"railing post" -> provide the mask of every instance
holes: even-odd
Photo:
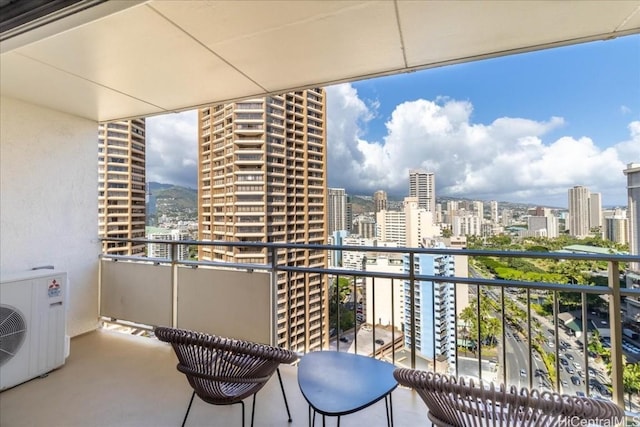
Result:
[[[177,253],[178,245],[174,243],[170,243],[171,252],[171,273],[172,277],[171,281],[172,285],[172,326],[176,329],[178,326],[178,274]]]
[[[478,327],[477,330],[477,340],[476,347],[478,359],[478,377],[481,382],[482,380],[482,347],[481,340],[482,336],[481,332],[481,306],[480,308],[481,300],[481,290],[480,285],[477,285],[477,304],[476,308],[477,322]]]
[[[553,316],[554,338],[554,347],[555,373],[556,391],[563,392],[561,388],[561,379],[560,377],[561,369],[559,347],[558,318],[559,310],[559,295],[557,291],[553,291]]]
[[[581,297],[582,309],[581,307],[582,319],[582,350],[584,357],[584,363],[585,381],[587,385],[586,390],[586,395],[590,397],[590,378],[589,367],[590,369],[587,338],[588,328],[588,302],[586,293],[582,292]]]
[[[528,386],[530,389],[534,387],[533,386],[534,371],[532,370],[533,364],[532,355],[533,357],[532,336],[532,327],[531,304],[531,298],[530,289],[528,288],[526,289],[527,309],[527,344],[529,349],[527,362],[528,366],[527,368],[528,372]]]
[[[624,364],[623,366],[622,337],[622,323],[620,307],[621,299],[620,287],[619,266],[618,261],[608,261],[608,285],[611,290],[609,305],[610,339],[611,349],[611,375],[613,390],[613,400],[619,407],[624,408],[624,397],[623,374]]]
[[[271,266],[271,287],[272,323],[272,338],[271,338],[273,346],[278,346],[277,338],[278,324],[278,315],[277,311],[278,305],[278,296],[277,263],[277,249],[274,245],[270,248]]]
[[[410,295],[410,329],[411,339],[410,354],[411,368],[415,370],[416,364],[416,330],[415,307],[415,273],[414,269],[415,267],[414,252],[409,252],[409,273]]]

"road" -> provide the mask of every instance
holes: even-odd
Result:
[[[556,389],[556,384],[551,384],[548,373],[538,353],[532,353],[531,367],[529,367],[529,355],[530,351],[526,337],[519,334],[505,322],[506,352],[506,384],[520,387],[531,386],[545,390],[551,390]],[[544,351],[555,354],[561,361],[559,373],[560,382],[559,391],[566,394],[587,393],[586,374],[585,370],[586,360],[581,348],[575,344],[575,337],[568,336],[563,330],[559,328],[559,343],[566,344],[556,351],[553,325],[548,319],[531,312],[532,320],[536,319],[542,326],[544,333],[549,339],[543,346]],[[590,360],[589,367],[594,369],[591,374],[591,380],[606,384],[608,380],[603,373],[603,367]],[[500,304],[500,295],[499,288],[489,288],[487,295]],[[502,379],[502,350],[499,342],[498,357],[498,370],[500,379]],[[483,277],[471,267],[472,277]],[[520,308],[526,311],[526,306],[514,298]],[[470,287],[475,294],[475,286]],[[519,320],[526,322],[526,318]]]

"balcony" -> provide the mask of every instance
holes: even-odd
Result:
[[[80,427],[89,425],[150,427],[163,426],[179,426],[184,416],[192,390],[183,375],[176,370],[177,360],[170,346],[153,339],[102,330],[72,338],[70,356],[63,367],[43,378],[39,378],[3,392],[0,396],[0,424],[8,426],[39,426],[52,425],[70,427]],[[293,421],[287,424],[286,413],[277,379],[273,378],[256,396],[256,426],[308,426],[308,407],[298,388],[296,366],[282,366],[281,370]],[[214,406],[195,399],[186,426],[236,426],[240,424],[240,405]],[[425,407],[417,395],[407,389],[397,389],[393,395],[394,422],[397,426],[427,425]],[[357,427],[366,424],[372,427],[386,426],[384,404],[379,403],[358,413],[342,417],[341,425]],[[250,407],[246,408],[246,416],[250,417]],[[334,425],[335,421],[331,420],[328,425]]]
[[[601,394],[589,385],[593,380],[611,386],[612,399],[622,404],[627,396],[622,393],[622,354],[633,360],[640,356],[630,353],[622,336],[621,297],[639,298],[640,289],[619,288],[619,264],[638,259],[627,255],[598,255],[433,249],[382,248],[242,242],[152,241],[168,245],[172,255],[181,244],[242,250],[267,250],[270,258],[284,260],[290,255],[302,252],[345,251],[402,254],[410,259],[405,265],[415,265],[413,258],[422,255],[482,256],[592,260],[608,263],[610,286],[589,286],[429,275],[289,266],[285,262],[261,264],[179,261],[176,257],[160,258],[126,257],[103,254],[100,263],[100,314],[108,325],[124,324],[145,332],[146,325],[170,325],[280,345],[302,353],[326,349],[352,352],[382,358],[399,366],[433,370],[490,381],[568,393]],[[38,419],[50,416],[44,409],[23,412],[22,408],[57,389],[72,390],[74,410],[60,411],[59,393],[45,400],[67,425],[80,425],[91,416],[99,418],[101,425],[122,425],[124,415],[132,425],[176,425],[181,418],[189,395],[188,385],[176,370],[172,350],[152,338],[123,335],[102,328],[74,338],[67,365],[48,376],[4,392],[0,404],[2,423],[39,425]],[[591,336],[577,338],[562,328],[557,306],[551,319],[541,319],[530,307],[536,292],[556,295],[560,292],[576,293],[586,303],[588,294],[608,298],[612,375],[608,375],[601,362],[587,355]],[[504,304],[517,291],[526,303],[521,332],[504,328],[496,339],[502,344],[493,349],[460,325],[460,317],[448,312],[433,321],[427,321],[445,306],[427,296],[431,289],[446,283],[454,287],[454,302],[460,294],[472,298],[481,289],[491,291],[480,296],[498,300],[503,324],[510,323]],[[364,318],[351,330],[328,332],[329,283],[341,277],[351,279],[354,292],[365,293]],[[418,397],[409,390],[394,391],[394,412],[396,425],[425,425],[424,406]],[[281,400],[276,382],[260,393],[257,405],[258,425],[279,425]],[[306,425],[306,404],[296,385],[296,367],[285,367],[285,382],[294,412],[294,425]],[[555,370],[562,375],[544,381],[536,373],[543,367],[533,331],[539,321],[549,342],[543,348],[555,357]],[[217,408],[202,404],[195,407],[193,426],[211,417],[225,425],[238,415],[239,408]],[[344,418],[344,425],[384,425],[384,410],[375,405],[363,412]],[[566,354],[571,354],[571,365],[584,369],[583,385],[570,385],[564,372]],[[149,240],[106,239],[104,244],[145,243]],[[398,307],[390,294],[395,287],[405,293]],[[516,335],[524,352],[518,356],[511,356]],[[320,275],[313,287],[303,288],[311,274]],[[589,316],[589,305],[582,303],[583,326]],[[418,315],[426,308],[432,307],[430,316]],[[472,341],[479,343],[471,352],[466,344]],[[638,412],[640,402],[634,400],[631,407]],[[421,306],[416,297],[422,286]],[[379,325],[375,318],[387,319]],[[357,304],[349,307],[356,314]],[[405,320],[397,321],[400,312]],[[308,344],[317,339],[320,345]]]
[[[101,243],[97,238],[98,222],[96,212],[97,164],[95,143],[97,123],[190,109],[213,103],[214,127],[225,112],[221,103],[397,73],[596,40],[605,40],[640,32],[636,2],[481,2],[462,5],[458,2],[305,2],[304,9],[268,2],[171,2],[153,0],[144,2],[84,1],[44,17],[30,2],[8,2],[3,8],[21,8],[22,14],[1,32],[1,136],[0,270],[10,273],[48,264],[69,272],[70,284],[67,331],[74,338],[68,365],[46,378],[3,393],[0,403],[1,424],[51,425],[53,415],[57,424],[86,425],[99,418],[96,424],[115,425],[165,424],[164,411],[158,416],[145,401],[147,395],[167,409],[162,398],[169,388],[153,382],[151,393],[127,393],[137,385],[132,380],[120,389],[116,379],[132,359],[133,371],[142,371],[154,358],[133,363],[134,350],[154,350],[147,341],[118,353],[120,337],[99,345],[86,341],[97,335],[98,318],[106,302],[100,298],[99,278]],[[614,298],[611,313],[619,312],[619,289],[606,287],[592,290]],[[150,303],[148,291],[132,313],[137,318],[148,305],[159,311],[157,300]],[[179,267],[175,262],[146,262],[171,272]],[[46,388],[46,383],[64,375],[76,382],[71,388],[63,381]],[[413,425],[401,422],[403,399],[396,399],[396,425]],[[163,292],[177,291],[183,287],[169,276]],[[169,299],[164,317],[174,323],[173,299]],[[620,374],[615,371],[614,394],[621,401]],[[612,339],[614,360],[621,361],[620,342]],[[323,192],[324,182],[318,174],[311,191]],[[216,130],[215,138],[221,138],[229,126]],[[212,21],[220,38],[209,36]],[[221,153],[225,146],[216,140],[214,150]],[[125,270],[127,260],[119,260],[117,270]],[[186,402],[166,397],[180,406],[180,414]],[[198,278],[205,269],[199,267],[193,271]],[[181,418],[172,412],[171,425]],[[325,154],[319,137],[317,151]],[[397,358],[412,362],[413,355]],[[223,407],[204,412],[218,414]],[[612,321],[615,336],[619,322]],[[252,21],[260,26],[237,24]],[[103,362],[101,356],[116,355]],[[309,45],[317,46],[309,56]],[[273,98],[268,102],[284,105]],[[9,21],[3,12],[3,25]]]

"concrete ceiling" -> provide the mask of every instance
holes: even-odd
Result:
[[[640,0],[608,1],[404,1],[311,1],[205,1],[167,0],[135,1],[118,0],[101,3],[56,20],[14,29],[2,35],[0,46],[0,87],[2,95],[20,99],[79,116],[101,121],[152,115],[189,109],[209,104],[332,84],[595,40],[603,40],[640,32]]]

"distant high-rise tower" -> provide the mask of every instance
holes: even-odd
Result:
[[[328,188],[327,211],[327,216],[328,214],[327,223],[328,235],[333,235],[334,231],[347,230],[346,226],[347,220],[347,197],[345,189],[339,188]]]
[[[374,203],[374,212],[376,213],[387,209],[388,200],[386,191],[380,190],[379,190],[374,193],[373,197]]]
[[[602,210],[601,193],[595,193],[591,192],[589,196],[589,229],[601,229],[603,224],[602,223]]]
[[[346,230],[350,233],[352,232],[353,228],[353,219],[354,221],[353,212],[353,201],[351,196],[347,194],[346,199],[346,219],[345,224]]]
[[[98,125],[98,198],[99,236],[113,238],[144,239],[146,222],[145,124],[144,118],[128,121],[105,122]],[[116,255],[145,255],[145,243],[119,242],[104,242],[104,253]]]
[[[498,214],[498,202],[496,201],[491,201],[490,203],[491,217],[491,221],[495,224],[499,223],[498,222],[499,217]]]
[[[418,206],[425,209],[429,212],[433,213],[434,217],[436,212],[435,176],[434,173],[420,170],[411,170],[409,174],[410,192],[409,197],[418,197]]]
[[[640,255],[640,163],[629,163],[623,173],[627,176],[628,206],[627,210],[629,243],[629,252],[633,255]],[[629,263],[629,269],[640,273],[640,262]]]
[[[327,240],[325,211],[327,198],[326,165],[326,100],[324,89],[310,89],[287,94],[201,108],[198,115],[199,173],[198,178],[199,240],[218,241],[279,242],[325,244]],[[321,274],[290,272],[277,274],[277,344],[300,350],[317,348],[328,341],[328,304],[325,300],[327,285]],[[199,246],[199,259],[227,262],[268,264],[272,262],[270,251],[249,247]],[[286,262],[288,266],[327,267],[327,252],[303,248],[279,253],[279,263]]]
[[[589,197],[590,193],[587,187],[580,186],[575,186],[568,190],[568,200],[569,218],[568,229],[571,236],[582,238],[588,236],[590,231],[589,224]]]

